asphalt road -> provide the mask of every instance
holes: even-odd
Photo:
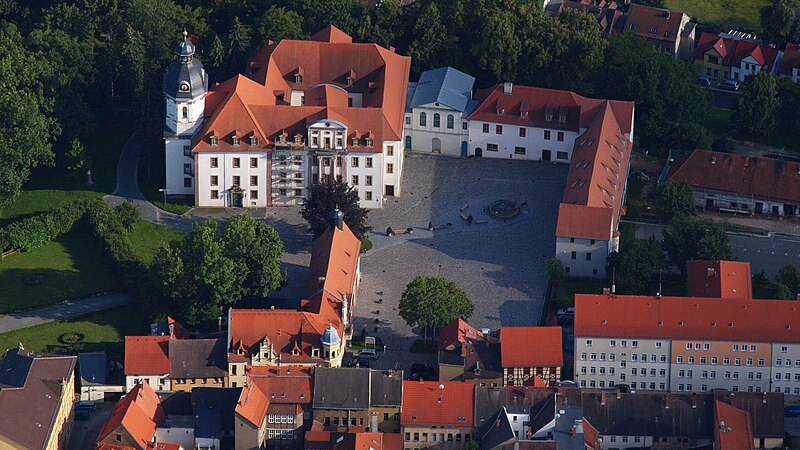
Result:
[[[108,420],[115,405],[115,402],[97,403],[97,410],[92,412],[88,420],[75,420],[73,428],[67,448],[67,450],[82,450],[95,448],[96,444],[96,439],[104,424]]]
[[[130,295],[125,293],[110,293],[73,302],[59,304],[25,313],[21,313],[13,315],[0,316],[0,333],[4,333],[9,331],[41,324],[55,320],[61,320],[82,315],[101,310],[107,309],[126,304],[130,301]]]

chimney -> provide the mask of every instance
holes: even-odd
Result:
[[[513,89],[513,83],[511,82],[505,82],[503,85],[503,90],[504,94],[511,94]]]
[[[168,327],[169,329],[170,339],[174,339],[175,338],[174,331],[174,324],[170,323]]]
[[[670,405],[670,395],[671,394],[667,393],[665,395],[665,409],[669,409]]]
[[[338,228],[339,230],[343,230],[344,217],[343,213],[338,207],[332,211],[330,215],[331,222],[331,226]]]
[[[712,267],[708,267],[707,270],[707,278],[713,278],[715,275],[715,269]]]
[[[602,289],[602,291],[603,295],[608,296],[610,295],[610,288],[606,288],[608,287]]]
[[[601,392],[601,396],[600,400],[601,402],[601,406],[605,406],[606,404],[606,394],[605,392]]]
[[[697,408],[698,402],[698,398],[697,393],[693,393],[692,396],[692,408],[695,409]]]
[[[501,424],[501,423],[500,419],[497,419],[496,422],[495,426],[498,430],[500,428]]]
[[[616,399],[620,399],[621,397],[621,390],[620,388],[616,388]]]
[[[767,403],[767,394],[765,390],[762,395],[762,403],[765,404]]]
[[[577,434],[583,434],[584,431],[583,426],[583,419],[575,419],[574,424],[574,428]]]

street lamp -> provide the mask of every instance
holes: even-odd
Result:
[[[158,192],[162,192],[164,195],[164,203],[168,202],[167,201],[167,194],[168,190],[167,188],[163,188],[158,190],[160,191]]]

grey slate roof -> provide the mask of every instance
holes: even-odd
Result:
[[[370,401],[370,370],[357,368],[332,368],[320,367],[315,370],[313,407],[324,409],[368,409]]]
[[[188,57],[188,62],[182,62],[180,57],[177,57],[170,62],[164,76],[162,88],[164,93],[169,96],[176,99],[189,99],[196,98],[208,91],[208,76],[204,71],[202,63],[194,57]],[[179,91],[179,83],[186,80],[190,85],[189,91]]]
[[[197,378],[224,377],[227,373],[227,362],[226,339],[169,339],[169,356],[171,367],[171,378]]]
[[[81,377],[81,386],[96,385],[102,385],[106,383],[106,364],[107,358],[105,352],[88,352],[78,354],[78,365]]]
[[[191,392],[192,412],[196,419],[195,436],[199,438],[213,438],[220,439],[225,435],[234,433],[234,413],[242,388],[211,388],[195,387]]]
[[[33,359],[27,356],[27,352],[18,348],[14,348],[8,350],[0,363],[0,388],[7,387],[24,387]]]
[[[415,107],[437,102],[458,111],[466,111],[471,99],[471,94],[475,78],[457,70],[451,67],[443,67],[423,72],[413,88],[413,96],[409,95],[410,100],[407,106],[407,111]],[[412,88],[410,83],[408,94],[412,94]]]
[[[481,448],[488,450],[500,448],[504,445],[514,441],[515,436],[507,415],[505,409],[501,408],[494,416],[476,431],[476,435],[481,441]]]
[[[370,370],[371,383],[370,384],[370,394],[371,406],[389,406],[400,407],[402,400],[403,371],[386,371]]]

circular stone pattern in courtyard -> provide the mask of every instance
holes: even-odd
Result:
[[[520,213],[520,209],[515,202],[508,200],[502,199],[492,202],[486,209],[486,213],[490,216],[498,220],[506,221],[517,217]]]

